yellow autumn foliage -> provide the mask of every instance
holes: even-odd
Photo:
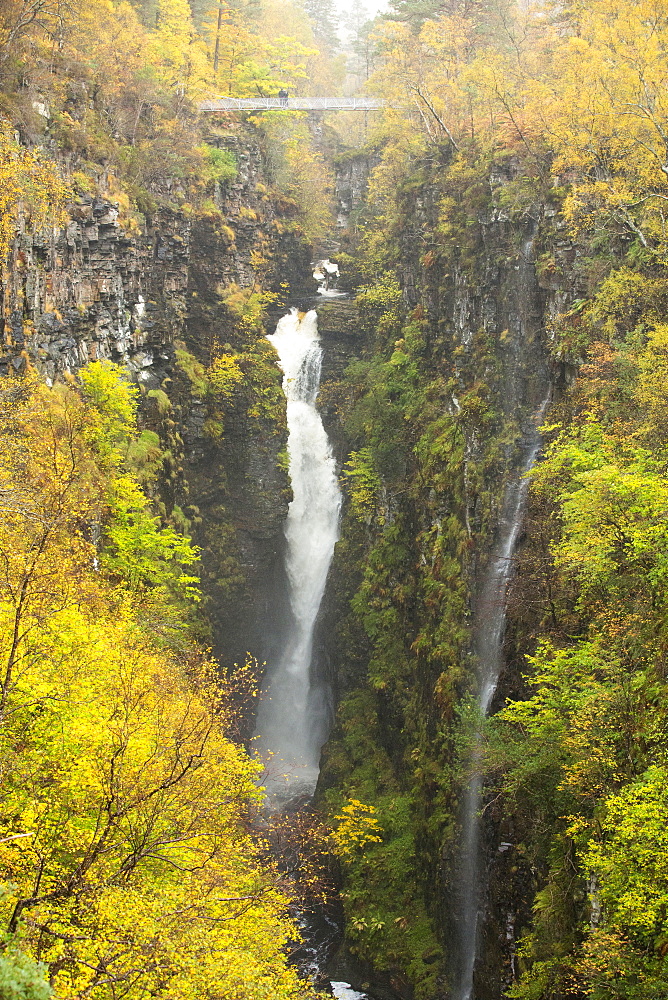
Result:
[[[61,224],[66,218],[64,207],[68,191],[54,165],[43,159],[38,152],[28,150],[18,143],[10,125],[0,119],[0,266],[5,262],[12,240],[20,225],[29,223],[34,232],[48,224],[55,225]]]
[[[225,400],[231,398],[237,386],[243,381],[244,377],[242,370],[232,354],[221,354],[214,360],[207,373],[207,378],[214,391]]]
[[[349,798],[347,802],[332,819],[332,827],[330,838],[334,853],[340,857],[345,858],[363,850],[370,844],[382,842],[382,830],[378,821],[375,817],[376,810],[374,806],[366,804],[354,798]]]
[[[563,212],[572,235],[624,233],[663,263],[666,258],[665,202],[668,197],[668,8],[660,1],[599,0],[552,10],[549,4],[506,10],[495,25],[493,10],[482,23],[475,11],[457,18],[445,13],[426,18],[420,27],[392,19],[377,29],[378,67],[369,84],[372,90],[391,104],[374,129],[383,154],[370,183],[372,197],[380,203],[385,195],[391,201],[406,164],[440,148],[466,164],[482,152],[504,161],[515,154],[524,177],[552,176],[555,187],[565,185]]]
[[[148,580],[141,589],[104,578],[104,561],[90,540],[92,525],[105,527],[114,516],[114,481],[125,475],[114,452],[99,442],[118,439],[119,430],[108,423],[123,388],[114,400],[106,367],[103,386],[112,399],[104,415],[69,385],[53,388],[9,381],[0,393],[0,787],[3,796],[0,814],[0,919],[22,949],[47,965],[58,998],[165,997],[174,1000],[227,997],[296,1000],[310,994],[285,957],[295,933],[276,869],[262,856],[250,830],[258,802],[258,765],[227,735],[233,720],[229,696],[216,677],[215,665],[190,646],[162,588]],[[187,543],[171,539],[175,554]]]

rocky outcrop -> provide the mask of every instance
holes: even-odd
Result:
[[[323,347],[323,355],[321,385],[318,402],[324,425],[331,440],[340,466],[346,458],[347,443],[341,433],[340,390],[345,378],[346,367],[353,358],[360,355],[364,347],[365,335],[361,328],[358,310],[353,299],[334,298],[324,299],[317,303],[318,327]]]
[[[109,359],[124,366],[141,389],[140,422],[159,434],[164,456],[154,498],[160,513],[188,527],[202,550],[202,581],[216,651],[225,664],[239,660],[247,650],[262,659],[271,643],[273,609],[272,586],[282,562],[282,526],[289,498],[287,475],[278,455],[286,444],[281,413],[272,428],[250,420],[244,406],[232,406],[221,425],[211,421],[210,404],[192,365],[208,366],[217,347],[240,348],[232,319],[225,305],[225,291],[231,288],[271,290],[286,296],[310,294],[310,251],[299,235],[295,206],[269,190],[257,135],[251,127],[233,125],[213,132],[208,141],[234,153],[238,174],[233,182],[215,187],[213,208],[204,215],[160,207],[142,228],[120,217],[118,204],[101,197],[80,194],[70,206],[70,221],[64,229],[37,236],[26,229],[16,238],[0,295],[5,323],[0,373],[21,372],[31,365],[50,383],[94,360]]]
[[[151,353],[171,346],[176,338],[208,350],[215,331],[198,329],[191,299],[203,293],[213,295],[233,282],[242,287],[290,288],[300,295],[308,275],[309,250],[297,236],[283,231],[284,213],[297,211],[268,195],[260,148],[252,130],[232,131],[210,137],[210,143],[233,151],[237,164],[237,180],[215,189],[217,212],[196,216],[166,208],[159,209],[142,229],[120,218],[118,204],[107,199],[81,194],[70,206],[70,221],[65,229],[37,236],[27,229],[16,238],[8,264],[8,278],[0,289],[5,320],[0,370],[21,370],[28,361],[50,380],[89,361],[106,358],[122,363],[148,383]]]
[[[549,356],[550,319],[576,291],[568,285],[569,247],[561,245],[549,192],[536,190],[536,202],[524,211],[505,211],[521,168],[510,158],[491,176],[470,176],[461,191],[456,170],[449,175],[449,152],[438,167],[423,163],[397,190],[386,239],[401,294],[403,320],[393,318],[390,282],[364,302],[365,331],[359,338],[355,313],[336,319],[335,352],[360,354],[366,361],[340,383],[342,367],[335,359],[322,395],[342,462],[349,450],[371,449],[380,486],[365,519],[346,516],[322,615],[323,656],[342,706],[324,755],[320,791],[358,790],[378,811],[380,825],[396,822],[383,799],[389,786],[410,800],[410,815],[401,831],[415,848],[408,865],[412,887],[397,910],[382,886],[358,871],[346,887],[348,916],[358,929],[350,934],[350,947],[387,973],[411,967],[412,984],[426,996],[448,996],[457,938],[454,931],[463,783],[456,706],[476,688],[471,628],[476,599],[494,541],[507,485],[517,480],[523,443],[551,384],[557,388],[564,374]],[[528,919],[528,875],[512,849],[518,834],[508,819],[491,807],[485,811],[485,873],[489,876],[476,977],[475,997],[497,1000],[512,980],[517,935]],[[390,929],[400,923],[423,929],[413,952],[389,965],[388,955],[413,946]],[[517,683],[512,668],[500,679],[498,701]],[[361,185],[365,169],[360,162],[340,183]],[[548,274],[543,261],[556,254],[560,257]],[[447,237],[443,237],[443,204],[449,210]],[[326,343],[328,318],[325,312],[319,324]],[[364,936],[374,919],[382,929]],[[353,420],[345,413],[361,401]]]
[[[354,224],[355,216],[363,207],[365,203],[369,175],[377,160],[375,156],[357,153],[348,155],[343,155],[338,159],[336,173],[337,225],[340,229],[346,229]]]
[[[158,359],[154,356],[173,342],[183,308],[182,299],[187,283],[190,225],[184,218],[163,211],[152,228],[139,236],[130,234],[119,224],[117,207],[108,201],[83,195],[71,207],[71,220],[64,231],[56,231],[46,240],[26,231],[15,242],[7,283],[2,287],[5,322],[5,349],[0,358],[0,367],[22,370],[29,361],[50,381],[91,361],[107,358],[123,363],[146,385],[156,380],[147,372]]]

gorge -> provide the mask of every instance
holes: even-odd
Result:
[[[0,8],[0,289],[3,323],[0,376],[0,1000],[311,1000],[332,990],[339,1000],[658,1000],[668,995],[667,754],[668,292],[664,209],[668,11],[663,3],[428,3],[398,0],[371,25],[359,10],[341,44],[327,3],[272,0],[205,11],[198,0],[98,0],[59,7],[10,0]],[[279,102],[345,101],[365,83],[369,112],[309,112]],[[316,963],[297,934],[320,920],[328,938]],[[267,108],[197,112],[219,95]]]

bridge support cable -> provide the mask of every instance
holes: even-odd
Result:
[[[223,97],[203,101],[198,105],[201,112],[285,109],[292,110],[323,111],[360,111],[381,110],[390,106],[385,101],[373,98],[360,97],[346,98],[282,98],[278,97],[258,98],[239,98]]]

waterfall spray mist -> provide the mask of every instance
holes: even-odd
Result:
[[[275,333],[268,337],[278,352],[287,404],[289,471],[293,493],[285,528],[286,544],[286,568],[291,624],[284,648],[276,663],[269,665],[268,680],[261,697],[256,732],[258,750],[267,762],[267,789],[275,797],[280,798],[313,791],[317,779],[320,747],[327,733],[323,731],[323,709],[310,682],[314,628],[338,534],[341,499],[331,447],[315,404],[320,382],[322,351],[318,336],[316,311],[310,311],[301,320],[295,309],[280,320]]]

